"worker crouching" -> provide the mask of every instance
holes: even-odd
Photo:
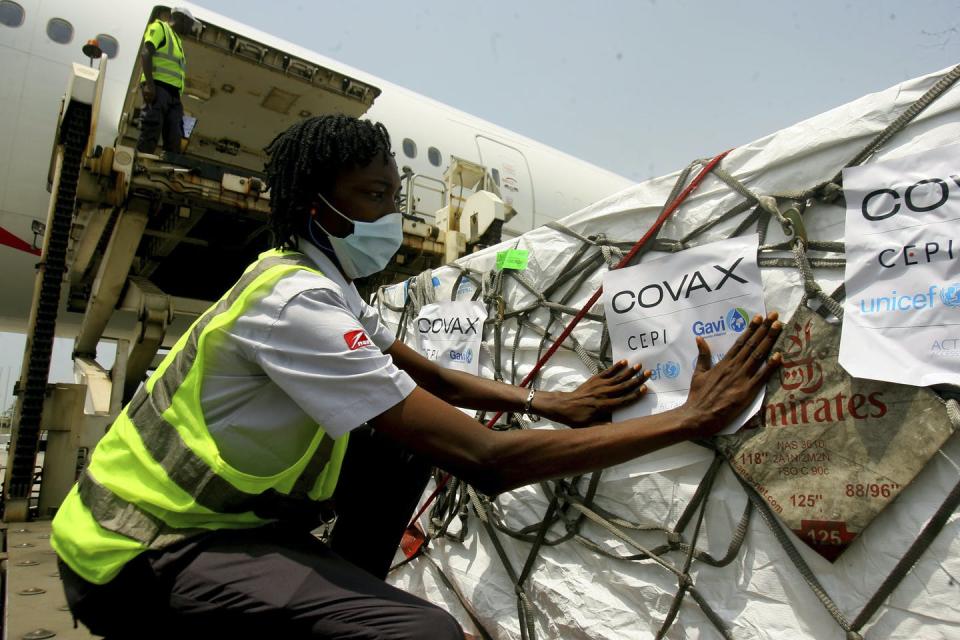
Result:
[[[736,345],[712,368],[706,343],[698,339],[701,355],[685,405],[655,416],[608,425],[612,410],[643,398],[648,371],[619,362],[569,392],[535,392],[443,368],[399,342],[357,292],[352,280],[383,270],[402,243],[402,219],[397,210],[400,182],[387,131],[381,125],[344,116],[323,116],[302,121],[278,136],[267,149],[275,249],[262,254],[227,293],[185,332],[97,446],[90,463],[54,518],[52,538],[71,611],[95,633],[113,637],[159,637],[237,634],[241,637],[460,639],[464,634],[450,614],[382,581],[431,468],[438,465],[490,495],[546,479],[577,475],[626,461],[664,446],[714,434],[747,405],[780,360],[767,357],[781,328],[775,314],[753,320]],[[456,406],[482,410],[527,411],[582,429],[493,432],[466,416]],[[330,511],[333,498],[339,520],[329,545],[310,533]]]

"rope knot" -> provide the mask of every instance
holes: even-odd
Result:
[[[833,182],[827,182],[822,187],[820,191],[819,198],[822,202],[831,203],[838,199],[838,197],[843,193],[843,187]]]
[[[823,291],[821,286],[814,280],[808,279],[804,279],[804,286],[806,293],[810,296],[815,296],[819,297],[819,294]]]
[[[431,270],[427,270],[408,280],[408,300],[412,308],[412,313],[417,314],[423,306],[436,302],[436,292],[433,274]]]
[[[611,268],[615,267],[620,261],[624,255],[622,250],[608,242],[605,234],[599,233],[596,241],[600,248],[604,260],[608,267]]]
[[[946,407],[949,420],[950,419],[951,423],[955,429],[960,427],[960,405],[955,399],[951,399],[946,402]]]
[[[757,200],[760,207],[765,211],[783,223],[785,219],[778,206],[776,198],[769,196],[757,196]]]

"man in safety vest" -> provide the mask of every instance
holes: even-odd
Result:
[[[723,359],[713,367],[707,343],[698,338],[700,356],[685,405],[653,416],[606,425],[613,409],[641,399],[650,372],[619,362],[570,391],[528,390],[440,367],[397,340],[355,290],[352,280],[384,270],[403,240],[397,201],[401,185],[386,129],[381,125],[336,114],[312,118],[294,125],[269,144],[267,168],[275,247],[250,266],[237,283],[183,335],[98,444],[89,465],[56,514],[52,538],[71,611],[96,634],[119,637],[351,638],[461,640],[464,632],[448,613],[382,581],[426,478],[427,463],[449,471],[484,493],[495,494],[537,481],[577,475],[627,461],[664,446],[716,433],[746,407],[781,359],[768,355],[782,327],[774,314],[755,318]],[[581,429],[491,431],[465,415],[457,406],[492,411],[528,412]],[[340,519],[327,546],[310,533],[329,509],[332,496]]]
[[[140,152],[153,153],[162,133],[165,151],[180,153],[183,134],[183,109],[181,97],[185,84],[186,61],[180,36],[190,33],[195,20],[188,8],[175,7],[171,11],[168,19],[157,19],[149,25],[145,34],[140,56],[143,71],[140,79],[144,106],[142,114],[140,139],[137,147]]]

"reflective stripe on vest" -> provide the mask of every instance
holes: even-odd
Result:
[[[181,40],[166,21],[158,20],[164,33],[164,44],[162,48],[156,49],[152,57],[153,65],[153,80],[161,82],[183,90],[186,72],[186,63]],[[145,74],[141,74],[141,83],[146,81]]]
[[[201,337],[215,319],[231,310],[259,277],[278,267],[295,267],[316,272],[316,268],[302,258],[289,255],[274,255],[262,259],[246,272],[228,293],[193,324],[185,340],[181,339],[168,356],[167,366],[137,392],[117,421],[126,418],[132,425],[149,455],[162,469],[167,479],[192,498],[197,505],[215,514],[234,514],[252,512],[264,519],[271,519],[272,506],[277,502],[306,501],[332,456],[335,441],[324,433],[287,494],[274,489],[253,493],[242,490],[211,468],[185,441],[179,430],[162,415],[172,406],[174,397],[196,363]],[[77,483],[79,498],[102,528],[126,536],[150,548],[161,548],[202,531],[171,526],[161,518],[117,495],[98,481],[88,468]]]

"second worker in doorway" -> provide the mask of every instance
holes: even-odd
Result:
[[[143,71],[140,80],[144,104],[141,123],[141,134],[137,149],[142,152],[153,153],[162,134],[164,151],[180,153],[183,134],[183,109],[181,97],[186,81],[186,62],[181,37],[191,31],[195,20],[190,11],[182,7],[174,7],[167,18],[158,18],[149,25],[145,34],[140,56]]]

